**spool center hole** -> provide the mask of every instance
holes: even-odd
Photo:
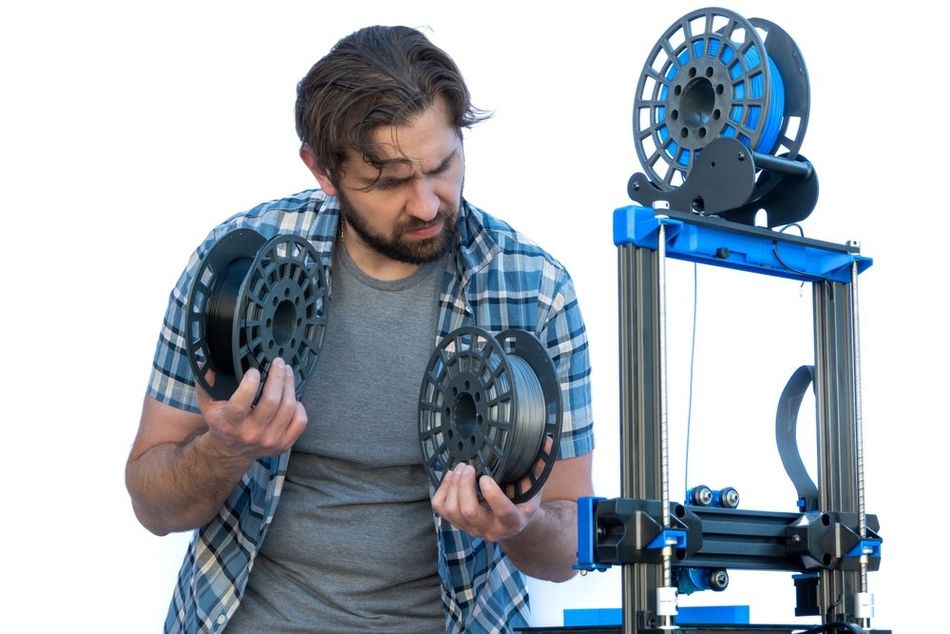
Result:
[[[296,320],[293,301],[287,300],[282,300],[276,307],[274,312],[273,321],[272,333],[274,341],[279,345],[284,345],[291,338]]]
[[[704,77],[699,77],[690,81],[685,87],[681,101],[681,114],[686,124],[697,127],[705,125],[710,121],[715,105],[715,90],[711,82]]]
[[[460,437],[467,438],[475,434],[476,426],[476,411],[475,402],[471,394],[462,392],[457,396],[453,412],[452,425]]]

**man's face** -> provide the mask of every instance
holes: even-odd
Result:
[[[385,161],[382,172],[351,152],[344,163],[344,170],[335,192],[340,200],[342,217],[367,247],[392,260],[418,265],[436,259],[446,251],[456,231],[464,176],[464,161],[462,141],[449,120],[448,114],[441,100],[437,100],[431,107],[404,126],[378,128],[373,135],[379,149],[379,157]]]

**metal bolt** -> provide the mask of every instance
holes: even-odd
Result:
[[[725,570],[719,569],[713,571],[710,575],[710,587],[715,591],[722,591],[728,586],[729,580],[728,574]]]
[[[702,506],[707,506],[712,502],[713,496],[711,489],[706,486],[696,487],[693,493],[693,499],[696,504]]]
[[[722,505],[728,508],[737,508],[739,504],[739,495],[736,489],[729,487],[731,488],[724,489],[721,493]]]
[[[737,159],[740,161],[744,161],[746,157],[746,156],[745,152],[741,151],[737,153]]]

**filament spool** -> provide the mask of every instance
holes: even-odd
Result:
[[[253,230],[238,229],[228,233],[215,244],[199,264],[186,303],[186,341],[189,362],[198,384],[216,400],[229,400],[249,368],[260,370],[262,387],[271,363],[279,356],[294,369],[296,393],[299,397],[307,380],[314,370],[325,332],[328,291],[325,271],[318,253],[307,240],[292,235],[280,235],[268,240]]]
[[[752,151],[793,159],[797,157],[807,128],[809,104],[808,80],[801,54],[789,36],[773,23],[757,18],[748,20],[726,9],[708,8],[690,12],[670,26],[654,47],[647,59],[637,85],[633,116],[634,138],[638,157],[649,181],[659,190],[670,191],[682,185],[704,148],[716,138],[735,138]],[[766,179],[757,185],[755,197],[759,199],[778,184],[778,179]]]
[[[419,404],[419,439],[425,467],[434,486],[438,488],[445,473],[461,462],[470,463],[479,474],[490,475],[503,489],[511,484],[514,494],[509,497],[517,504],[529,500],[541,489],[555,463],[560,439],[563,415],[560,387],[554,366],[546,350],[534,336],[524,331],[508,330],[495,337],[478,327],[462,327],[448,334],[431,355],[421,386]],[[549,435],[553,441],[551,451],[545,450],[544,441]],[[502,344],[507,344],[513,351],[507,354]],[[543,466],[537,474],[536,467],[540,461]]]

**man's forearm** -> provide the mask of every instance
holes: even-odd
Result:
[[[576,561],[577,541],[577,505],[575,501],[558,500],[543,503],[524,531],[513,537],[501,540],[499,543],[516,566],[527,575],[540,579],[559,582],[568,580],[577,573],[572,567]]]
[[[204,525],[214,517],[252,462],[250,458],[229,456],[216,451],[206,432],[184,443],[166,443],[155,446],[128,464],[126,470],[126,483],[131,496],[135,513],[140,522],[153,533],[161,535],[177,531],[190,530]]]

